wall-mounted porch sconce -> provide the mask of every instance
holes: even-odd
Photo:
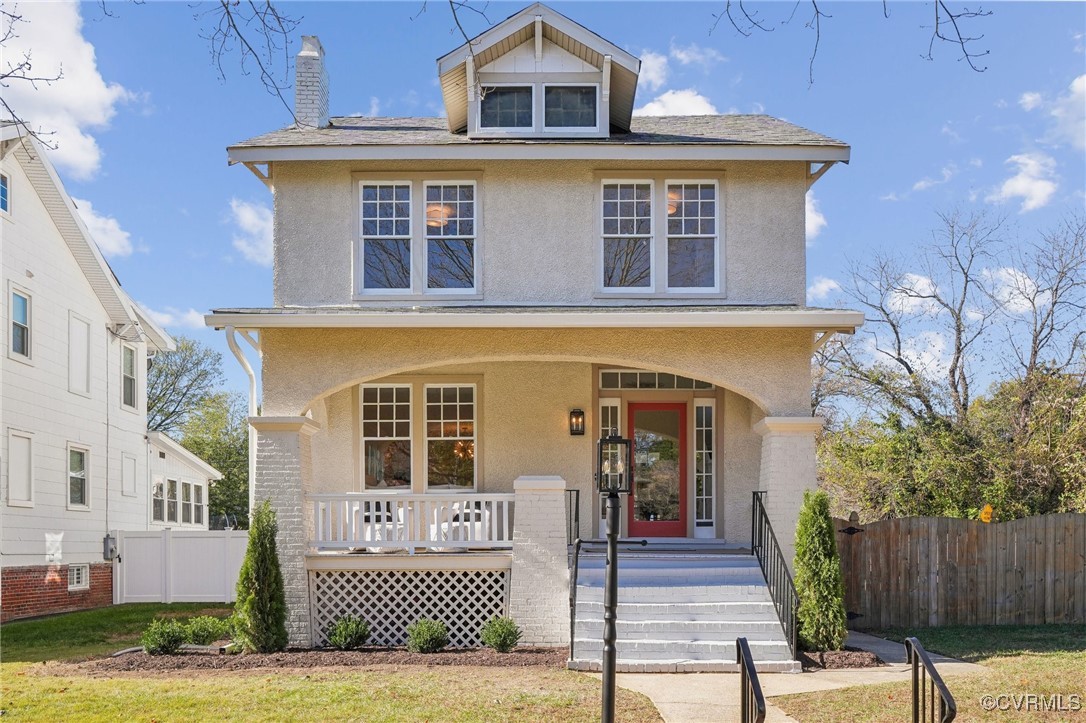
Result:
[[[583,436],[585,433],[585,414],[583,410],[579,409],[572,409],[569,414],[569,432],[571,436]]]

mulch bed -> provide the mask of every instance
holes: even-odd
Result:
[[[858,648],[846,646],[843,650],[814,653],[810,652],[800,652],[799,658],[804,670],[819,670],[864,668],[877,667],[887,665],[876,654]]]
[[[152,656],[141,652],[74,664],[84,673],[112,673],[199,670],[227,670],[337,668],[354,668],[376,666],[441,666],[530,667],[565,668],[568,654],[567,648],[547,648],[519,647],[507,654],[501,654],[489,648],[471,649],[453,649],[431,654],[412,653],[402,648],[373,647],[355,651],[317,650],[289,650],[285,652],[266,654],[238,654],[190,653],[175,655]]]

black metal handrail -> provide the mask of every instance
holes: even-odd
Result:
[[[769,520],[764,503],[765,491],[755,491],[753,495],[752,518],[752,551],[758,560],[766,582],[779,619],[783,627],[793,659],[797,659],[798,649],[797,642],[798,628],[797,624],[798,596],[788,566]]]
[[[912,695],[912,722],[917,723],[924,721],[949,723],[955,719],[957,710],[955,701],[919,640],[914,637],[905,639],[907,659],[911,667]],[[938,697],[938,718],[936,714],[936,701]]]
[[[580,537],[579,525],[580,525],[579,519],[580,505],[579,507],[580,489],[568,489],[566,492],[566,529],[567,545],[572,545],[576,539]]]
[[[762,723],[766,716],[766,703],[748,643],[747,638],[741,637],[736,640],[737,662],[739,667],[740,677],[740,720],[744,723]]]
[[[582,543],[579,537],[573,541],[572,565],[569,597],[570,613],[569,660],[574,661],[574,650],[576,615],[577,587],[577,583],[579,571],[579,559]]]

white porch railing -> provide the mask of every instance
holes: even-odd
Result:
[[[313,509],[315,536],[311,545],[319,550],[339,549],[414,553],[418,549],[433,551],[448,551],[466,549],[512,549],[512,516],[514,495],[490,493],[428,494],[361,493],[309,494]]]

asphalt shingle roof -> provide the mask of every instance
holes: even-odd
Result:
[[[630,133],[615,133],[607,138],[529,138],[469,139],[466,135],[449,133],[445,118],[415,117],[394,118],[335,117],[328,128],[298,128],[293,126],[261,135],[235,144],[234,148],[305,146],[404,145],[510,144],[544,144],[695,145],[820,146],[848,147],[846,143],[767,115],[709,115],[705,116],[634,116]]]

